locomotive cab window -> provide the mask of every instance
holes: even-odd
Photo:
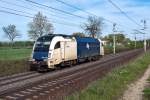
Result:
[[[54,49],[56,49],[60,48],[60,42],[57,42],[55,45]]]

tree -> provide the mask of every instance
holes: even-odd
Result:
[[[113,43],[113,34],[110,34],[106,36],[105,35],[104,40],[105,40],[110,43]]]
[[[119,43],[123,43],[125,39],[125,35],[123,34],[117,34],[116,42],[117,41]]]
[[[83,28],[85,32],[89,34],[89,36],[93,37],[93,38],[97,36],[98,38],[100,36],[103,26],[103,19],[101,18],[90,16],[89,17],[86,24],[85,22],[84,25],[81,27]]]
[[[18,31],[17,29],[16,31],[16,26],[14,25],[10,25],[12,24],[8,25],[7,27],[2,27],[3,30],[5,34],[9,39],[11,42],[12,43],[13,43],[15,38],[18,36],[20,36],[19,32]]]
[[[124,34],[115,34],[117,44],[118,43],[123,43],[125,40],[126,39]],[[110,43],[113,43],[113,38],[114,34],[109,34],[109,35],[104,37],[104,39]]]
[[[76,37],[86,37],[84,33],[78,32],[71,34]]]
[[[44,15],[40,12],[39,12],[34,16],[33,21],[28,24],[29,28],[28,35],[29,33],[29,37],[35,41],[37,38],[46,34],[53,34],[53,26],[48,20],[46,16],[42,16]]]

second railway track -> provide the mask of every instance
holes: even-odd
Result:
[[[11,100],[18,99],[16,100],[25,99],[31,100],[33,99],[37,99],[42,100],[40,99],[49,100],[58,100],[63,99],[63,97],[68,95],[83,88],[88,85],[90,81],[96,80],[96,79],[101,77],[113,68],[127,62],[128,61],[134,58],[142,52],[142,49],[138,49],[140,50],[135,50],[122,53],[115,55],[110,55],[103,58],[101,60],[89,63],[87,63],[79,65],[69,68],[51,73],[41,74],[38,76],[34,75],[37,77],[31,77],[28,79],[25,78],[20,81],[22,82],[17,82],[19,81],[15,80],[14,83],[8,82],[8,84],[3,84],[5,85],[0,86],[0,95],[1,99]]]

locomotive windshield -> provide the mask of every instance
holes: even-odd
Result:
[[[49,51],[49,47],[52,39],[54,37],[50,36],[43,36],[39,38],[38,38],[36,43],[35,46],[34,51],[47,52]]]

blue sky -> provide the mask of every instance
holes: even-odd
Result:
[[[26,12],[31,14],[22,13],[26,15],[31,16],[35,15],[38,11],[40,11],[45,15],[46,15],[53,24],[55,30],[54,31],[55,33],[64,34],[71,34],[74,32],[83,32],[83,31],[80,27],[76,27],[61,25],[62,24],[53,23],[55,21],[61,23],[72,23],[80,25],[86,21],[85,19],[81,19],[73,16],[66,15],[56,11],[46,8],[40,8],[36,7],[32,4],[27,2],[24,0],[0,0],[0,10],[7,10],[3,8],[1,7],[5,7],[22,11]],[[61,0],[75,6],[84,10],[92,13],[103,18],[110,20],[117,23],[117,29],[124,32],[125,35],[131,38],[133,38],[132,31],[133,33],[133,29],[140,29],[140,27],[128,19],[113,6],[107,1],[109,0]],[[137,22],[137,23],[142,25],[140,21],[143,19],[147,19],[147,27],[148,27],[147,31],[149,31],[150,13],[150,0],[111,0],[115,3],[125,12],[133,19]],[[17,26],[17,28],[22,35],[21,38],[15,39],[18,40],[29,40],[27,33],[28,29],[28,28],[27,24],[33,20],[30,18],[23,17],[2,13],[0,11],[0,41],[8,41],[7,37],[5,37],[3,30],[2,32],[2,27],[11,24],[13,24]],[[87,14],[79,10],[74,9],[60,3],[54,0],[32,0],[39,3],[47,5],[78,15],[82,16],[87,18],[89,16]],[[112,33],[112,23],[110,23],[104,20],[104,27],[102,33],[103,36]],[[137,39],[142,39],[142,35],[138,35]],[[20,5],[26,7],[26,8],[16,6],[16,5]],[[150,38],[150,34],[147,34],[147,38]],[[13,12],[15,11],[8,10],[6,11],[9,11]],[[10,3],[14,3],[15,4],[8,4]],[[5,2],[9,2],[9,3],[5,3]]]

